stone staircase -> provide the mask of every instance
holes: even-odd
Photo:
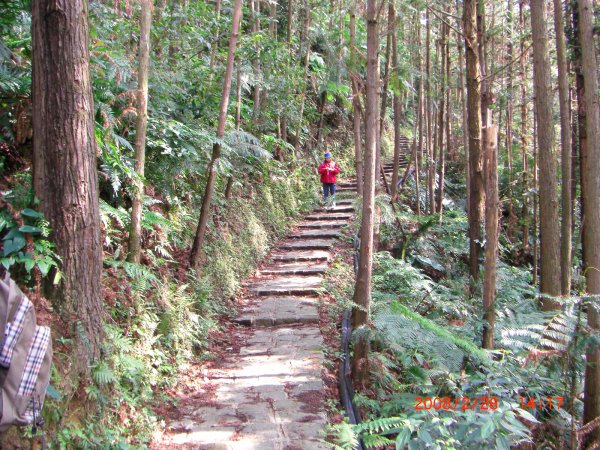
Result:
[[[245,343],[237,353],[230,353],[207,377],[214,390],[214,399],[211,404],[200,406],[178,422],[169,424],[165,448],[287,450],[316,450],[325,449],[322,430],[327,421],[324,404],[325,386],[322,379],[323,361],[323,341],[319,326],[319,296],[322,291],[323,275],[333,257],[333,247],[343,228],[350,223],[354,211],[351,197],[356,189],[356,182],[350,181],[339,183],[340,192],[336,207],[326,210],[320,207],[307,215],[287,237],[277,244],[255,276],[244,284],[248,293],[239,315],[234,319],[241,327],[239,334],[245,336]]]

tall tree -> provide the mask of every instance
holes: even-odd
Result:
[[[366,118],[365,127],[366,133],[364,159],[364,187],[363,194],[359,266],[354,293],[354,301],[357,306],[353,311],[353,327],[357,329],[368,324],[371,299],[371,285],[373,250],[373,239],[375,196],[375,179],[376,169],[375,164],[376,142],[378,138],[379,75],[378,58],[379,38],[376,5],[376,0],[367,0],[366,20],[367,24],[367,72],[366,95]],[[354,348],[353,369],[352,373],[357,385],[364,385],[368,375],[368,360],[369,344],[368,337],[363,334],[356,341]]]
[[[482,342],[482,348],[493,349],[494,345],[495,307],[494,307],[496,288],[496,271],[498,252],[498,222],[499,218],[498,209],[499,205],[497,165],[498,161],[497,152],[497,126],[491,125],[482,130],[487,134],[485,153],[484,175],[485,179],[485,234],[486,235],[484,273],[483,308],[484,328]]]
[[[393,105],[394,142],[393,165],[393,170],[391,184],[391,191],[390,193],[392,202],[396,202],[398,194],[399,164],[399,160],[401,149],[401,131],[400,129],[402,117],[402,109],[400,95],[395,88],[393,95],[392,105]],[[392,59],[393,69],[397,74],[398,70],[398,61],[397,36],[395,28],[392,32]],[[393,11],[393,3],[390,12]]]
[[[542,295],[542,304],[545,311],[559,307],[556,301],[551,298],[559,296],[561,292],[560,272],[556,270],[560,265],[559,251],[560,247],[557,190],[556,157],[554,147],[554,130],[552,114],[552,88],[550,76],[550,63],[548,51],[548,40],[546,2],[542,0],[531,0],[531,13],[534,65],[534,78],[535,100],[537,123],[537,133],[540,173],[539,177],[540,191],[540,265],[541,269],[540,278],[540,291]]]
[[[556,54],[558,69],[560,116],[561,124],[561,174],[562,178],[561,189],[562,216],[561,227],[561,295],[569,295],[571,282],[571,230],[572,226],[571,199],[571,140],[569,88],[563,13],[561,0],[554,0],[554,21],[556,45]]]
[[[52,237],[62,261],[62,281],[51,294],[61,306],[61,314],[77,342],[76,370],[82,373],[89,373],[89,364],[99,356],[103,314],[101,295],[102,254],[96,162],[97,149],[94,131],[94,111],[89,69],[88,20],[88,5],[86,0],[55,1],[33,0],[32,7],[33,81],[32,85],[34,142],[33,147],[34,181],[35,193],[41,201],[41,209],[52,226]]]
[[[581,47],[583,68],[587,139],[589,143],[595,143],[586,147],[587,155],[583,159],[585,165],[582,169],[582,200],[584,204],[583,235],[584,258],[583,263],[586,280],[586,290],[591,299],[588,309],[588,325],[592,332],[600,333],[600,318],[598,313],[600,289],[600,213],[600,149],[600,104],[598,94],[597,62],[594,44],[593,16],[594,12],[591,0],[578,0],[579,24],[579,36]],[[586,355],[584,411],[584,423],[588,423],[600,416],[600,346],[595,343],[590,345]],[[597,425],[587,438],[589,443],[600,443],[600,426]]]
[[[476,0],[464,0],[463,23],[465,38],[466,71],[468,124],[467,128],[469,136],[469,172],[470,188],[469,211],[470,267],[470,275],[474,284],[479,276],[479,261],[484,198],[482,169],[483,161],[481,146],[481,90],[477,30],[476,22],[477,18]]]
[[[445,116],[447,108],[447,95],[449,88],[448,86],[449,80],[447,76],[450,71],[445,69],[449,66],[449,54],[448,49],[449,31],[449,27],[447,23],[443,21],[442,28],[440,46],[441,57],[440,74],[441,91],[440,95],[439,117],[438,145],[439,153],[439,171],[437,195],[435,211],[441,214],[442,210],[444,190],[443,188],[444,178],[444,166],[445,162],[444,141],[445,132],[447,131],[446,124],[450,120],[450,116]],[[449,136],[446,132],[446,143],[449,143]],[[436,177],[435,172],[435,165],[434,168],[434,178]]]
[[[136,135],[135,146],[135,170],[137,177],[133,187],[133,193],[131,219],[131,228],[129,238],[129,251],[128,260],[139,264],[141,255],[141,224],[144,190],[143,182],[145,162],[146,128],[147,130],[148,74],[150,43],[149,37],[152,11],[152,0],[141,0],[140,32],[138,78]]]
[[[213,148],[207,174],[207,180],[198,225],[194,242],[190,256],[190,264],[195,270],[199,269],[201,249],[208,221],[212,196],[216,179],[216,164],[221,152],[221,144],[215,141]],[[232,24],[232,30],[229,43],[228,57],[226,67],[216,136],[219,141],[224,136],[233,70],[233,65],[241,15],[241,0],[236,0],[234,6]]]
[[[363,193],[364,184],[363,179],[363,161],[361,124],[362,110],[360,97],[359,76],[354,69],[350,75],[351,79],[353,120],[353,129],[355,153],[355,165],[357,184],[357,193],[360,197]],[[355,46],[356,24],[356,6],[357,0],[354,0],[351,7],[349,28],[350,38],[350,44],[351,66],[354,67],[357,63],[357,52]]]

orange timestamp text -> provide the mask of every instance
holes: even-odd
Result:
[[[415,404],[414,409],[418,411],[429,410],[460,410],[464,411],[471,410],[478,410],[483,411],[496,410],[499,405],[498,398],[493,396],[484,396],[480,397],[458,397],[454,398],[446,397],[415,397]]]
[[[556,408],[557,409],[561,409],[563,404],[564,398],[561,396],[555,396],[553,397],[541,397],[537,398],[529,397],[520,397],[521,409],[525,409],[528,408],[534,410],[538,408],[541,409],[547,409],[551,410]]]

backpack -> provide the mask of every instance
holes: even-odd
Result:
[[[52,347],[49,327],[37,325],[35,311],[32,303],[20,290],[7,272],[0,281],[0,330],[4,331],[0,336],[0,433],[5,431],[12,425],[22,426],[32,424],[35,433],[36,427],[44,425],[41,413],[44,399],[49,382],[52,359]]]

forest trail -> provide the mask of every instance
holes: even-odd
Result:
[[[230,340],[235,347],[228,348],[222,361],[202,375],[204,380],[199,389],[187,397],[197,397],[198,401],[185,401],[179,410],[178,420],[168,423],[161,443],[154,445],[155,449],[174,448],[250,450],[316,450],[325,448],[323,429],[326,423],[323,349],[324,341],[319,324],[319,309],[323,275],[334,255],[333,244],[341,235],[341,229],[350,223],[354,212],[352,198],[339,199],[353,195],[356,189],[356,182],[338,183],[340,193],[336,207],[329,210],[318,208],[304,218],[290,234],[276,245],[254,277],[245,282],[248,294],[243,300],[243,306],[234,321],[243,326],[235,329]]]

